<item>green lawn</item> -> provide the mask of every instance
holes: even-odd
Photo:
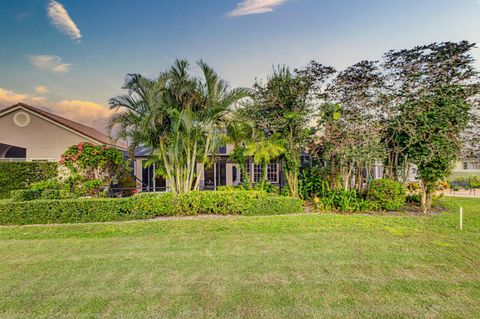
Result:
[[[0,318],[143,318],[211,318],[218,317],[241,318],[352,318],[480,318],[480,199],[446,199],[442,202],[450,208],[450,212],[438,216],[418,217],[311,215],[259,217],[238,217],[223,219],[175,220],[113,224],[7,227],[0,227]],[[465,231],[458,231],[458,205],[465,207]]]

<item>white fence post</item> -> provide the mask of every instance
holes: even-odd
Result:
[[[460,230],[463,230],[463,207],[461,207],[460,210]]]

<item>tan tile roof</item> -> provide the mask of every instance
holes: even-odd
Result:
[[[125,149],[128,147],[120,142],[115,143],[110,137],[103,133],[95,129],[90,127],[73,121],[51,113],[35,107],[22,103],[18,103],[4,109],[0,110],[0,113],[5,114],[10,110],[12,110],[18,107],[21,107],[27,110],[40,115],[47,118],[76,132],[88,137],[102,144],[110,145],[121,149]]]

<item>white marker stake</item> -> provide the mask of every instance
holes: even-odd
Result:
[[[463,207],[461,207],[460,210],[460,230],[463,230]]]

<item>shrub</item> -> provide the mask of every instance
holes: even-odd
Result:
[[[11,191],[11,200],[15,202],[28,201],[35,200],[40,198],[41,192],[37,190],[29,189],[25,190],[17,190]]]
[[[0,202],[0,224],[6,225],[17,224],[81,223],[90,222],[118,221],[151,218],[158,216],[210,214],[240,214],[249,216],[254,215],[268,215],[298,213],[303,211],[303,202],[299,199],[277,196],[271,196],[264,192],[239,191],[235,192],[229,191],[225,192],[193,192],[181,195],[176,198],[170,193],[136,195],[130,198],[110,199],[80,199],[58,200],[41,200],[16,202],[12,201]]]
[[[5,198],[10,198],[11,192],[13,190],[27,189],[32,183],[57,177],[57,171],[58,163],[54,162],[0,162],[0,199]]]
[[[41,193],[40,198],[41,196],[41,199],[53,200],[57,200],[62,199],[61,192],[60,190],[56,189],[47,189],[42,192]]]
[[[420,183],[418,181],[414,181],[412,182],[408,182],[406,185],[406,189],[407,189],[409,193],[414,194],[420,192],[421,192],[422,189]]]
[[[299,179],[299,196],[303,199],[307,200],[315,197],[321,195],[322,191],[324,178],[324,174],[321,168],[314,166],[308,166],[303,168],[302,168]]]
[[[449,187],[449,183],[446,181],[438,181],[435,185],[435,190],[439,191],[443,191],[448,189]]]
[[[51,190],[58,189],[60,188],[60,184],[54,179],[47,179],[49,180],[45,180],[37,182],[32,183],[29,188],[35,190],[39,190],[37,191],[43,192],[44,190],[51,189]]]
[[[114,148],[109,147],[105,145],[94,145],[90,143],[79,143],[68,148],[61,157],[60,162],[63,166],[69,169],[69,175],[64,183],[69,184],[71,190],[80,196],[85,196],[102,197],[106,192],[114,177],[124,174],[128,167],[122,152]]]
[[[339,190],[335,191],[326,192],[322,198],[314,197],[314,202],[318,205],[320,209],[325,210],[338,210],[344,212],[362,212],[370,210],[373,206],[370,202],[359,196],[355,190]]]
[[[422,195],[421,193],[417,193],[413,194],[410,194],[406,196],[406,202],[409,203],[417,203],[417,204],[421,203]]]
[[[278,186],[271,184],[271,182],[267,180],[268,181],[261,181],[257,183],[253,186],[253,189],[256,191],[262,191],[266,192],[270,194],[277,194],[277,196],[280,192],[280,188]]]
[[[390,211],[401,209],[404,205],[406,201],[406,188],[400,183],[396,181],[387,179],[378,179],[371,182],[370,187],[368,191],[368,199],[379,209]]]
[[[480,177],[476,176],[473,176],[470,180],[470,187],[474,189],[479,189],[480,187]]]

